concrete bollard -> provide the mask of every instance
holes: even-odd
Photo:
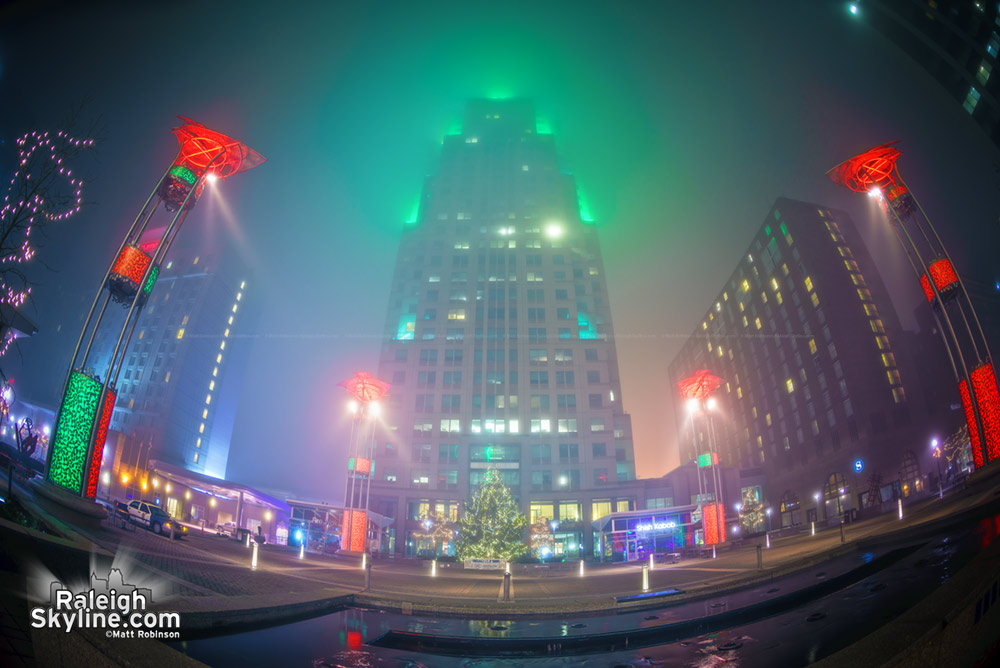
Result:
[[[305,546],[304,542],[300,544],[299,557],[297,557],[301,560],[304,560]]]
[[[643,592],[649,592],[649,566],[644,564],[642,568],[642,588]]]
[[[758,543],[756,546],[757,565],[757,569],[760,570],[763,568],[762,561],[762,546]]]
[[[584,560],[581,558],[579,565],[579,576],[584,578],[585,574],[585,569]]]
[[[902,501],[900,497],[898,500],[898,516],[899,520],[903,520],[903,510]]]
[[[654,562],[654,553],[649,554],[649,570],[654,570],[655,567]]]
[[[715,559],[716,559],[716,545],[713,545],[712,548],[712,558]]]
[[[437,563],[436,559],[435,559],[431,561],[431,577],[436,577],[437,573]]]
[[[245,546],[250,549],[250,534],[248,531],[245,535]]]
[[[506,571],[504,575],[503,582],[503,602],[510,602],[511,574],[509,571]]]
[[[815,530],[815,521],[812,521],[811,526],[811,535],[814,536],[815,536],[816,531]]]
[[[771,548],[769,533],[766,533],[766,546],[769,550]]]
[[[844,522],[841,522],[840,527],[840,535],[841,543],[845,543],[846,541],[845,525]]]

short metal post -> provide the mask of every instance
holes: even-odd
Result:
[[[505,572],[503,580],[503,602],[509,602],[510,600],[511,574],[509,570]]]
[[[811,535],[814,536],[815,536],[815,521],[812,521],[811,526]]]
[[[257,570],[258,562],[258,543],[254,542],[252,548],[251,570]]]
[[[841,543],[845,543],[846,541],[845,527],[845,523],[841,521],[840,528],[840,535]]]
[[[898,498],[897,503],[898,501],[898,516],[899,520],[903,520],[903,509],[902,502],[901,498]]]
[[[649,565],[644,564],[642,568],[642,588],[643,592],[648,592],[649,588]]]
[[[766,546],[769,550],[771,546],[770,541],[769,532],[765,534],[766,536]]]
[[[371,561],[367,561],[365,564],[364,572],[365,570],[364,589],[366,590],[370,589],[371,578],[372,570],[372,566]]]
[[[305,544],[304,542],[300,544],[299,557],[297,557],[301,560],[304,560]]]
[[[436,577],[437,573],[437,560],[435,559],[431,561],[431,577]]]
[[[580,578],[585,576],[585,563],[583,559],[581,558],[579,565],[579,574]]]
[[[762,569],[762,545],[758,543],[756,546],[757,564],[757,568],[758,570]]]
[[[654,562],[654,553],[649,554],[649,570],[654,570],[655,567]]]
[[[245,546],[250,549],[250,534],[248,531],[245,535]]]
[[[715,559],[716,559],[716,545],[713,545],[712,548],[712,558]]]

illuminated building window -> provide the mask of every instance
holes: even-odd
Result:
[[[233,313],[235,313],[237,312],[238,306],[237,304],[234,304],[232,310]]]
[[[186,326],[186,323],[187,325],[189,319],[189,315],[185,315],[181,323],[181,326]]]
[[[216,363],[219,364],[220,364],[222,360],[222,356],[221,353],[217,355]]]
[[[230,333],[230,329],[228,328],[226,328],[224,332],[224,337],[228,337]]]
[[[895,403],[905,403],[905,393],[903,387],[894,387],[892,390],[893,399]]]
[[[200,450],[202,443],[202,439],[199,437],[196,441],[196,448],[199,448]]]
[[[884,366],[889,367],[894,367],[895,365],[894,353],[888,352],[890,353],[883,353],[881,356],[882,361]]]
[[[213,369],[212,376],[215,377],[217,376],[218,371],[218,367],[214,367]]]
[[[768,300],[765,292],[762,292],[761,294],[762,302],[766,304]]]
[[[744,292],[749,292],[750,288],[750,286],[748,280],[744,279],[742,282],[742,288]]]
[[[176,338],[178,339],[182,339],[184,335],[185,330],[184,328],[180,328],[177,332]]]
[[[245,288],[245,281],[242,281],[240,287],[241,290]]]
[[[805,286],[807,289],[807,291],[812,291],[814,286],[813,285],[813,281],[812,283],[811,277],[806,277],[804,281]]]
[[[814,291],[811,296],[811,301],[814,306],[818,308],[819,304],[819,300],[817,295]]]
[[[777,279],[772,277],[771,281],[772,289],[776,291],[777,289],[778,291],[778,283]]]
[[[737,395],[739,399],[743,399],[743,395],[741,387],[737,387]]]
[[[201,256],[196,256],[193,261],[193,265],[197,265],[199,263],[200,257]]]
[[[709,342],[706,342],[707,348],[708,351],[711,352],[713,348],[711,341],[707,341]]]
[[[811,354],[816,354],[817,352],[817,346],[815,340],[816,339],[810,339],[809,344],[809,349]]]
[[[777,292],[776,293],[776,299],[779,305],[783,304],[783,299],[780,291],[779,291]]]
[[[991,71],[991,66],[989,62],[983,59],[977,71],[976,77],[980,84],[985,85],[990,77]]]
[[[228,320],[228,324],[231,325],[233,324],[234,317],[232,316],[230,316]]]
[[[759,330],[762,328],[762,324],[760,319],[759,317],[755,319],[756,328]]]
[[[881,350],[887,350],[889,347],[888,339],[884,336],[875,336],[877,347]]]
[[[220,345],[220,350],[224,350],[225,348],[226,343],[224,340]]]
[[[202,419],[207,419],[208,411],[207,407],[203,410],[203,414]]]
[[[168,261],[167,266],[166,264],[166,269],[171,269],[172,267],[172,261]]]
[[[765,416],[765,421],[768,426],[772,426],[772,420],[771,413],[767,413]]]
[[[199,432],[200,434],[204,433],[204,429],[205,427],[204,423],[201,423],[199,427]]]
[[[170,381],[171,373],[172,372],[168,371],[165,376],[164,382],[167,383]]]
[[[211,399],[211,394],[208,394],[206,398],[205,404],[208,405],[210,405]]]
[[[144,330],[141,330],[139,335],[138,339],[141,340],[144,338]]]
[[[197,463],[199,458],[199,453],[196,452],[193,457],[193,463]]]
[[[889,369],[886,373],[888,380],[891,385],[900,385],[901,383],[900,376],[898,370],[894,369]]]
[[[211,381],[210,382],[209,389],[210,391],[214,391],[214,389],[215,381],[213,380]]]
[[[788,392],[788,393],[792,393],[794,390],[794,385],[793,380],[790,378],[786,380],[786,388]]]

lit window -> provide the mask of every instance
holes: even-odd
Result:
[[[233,313],[236,313],[238,308],[238,305],[234,303],[232,310]]]
[[[817,352],[817,346],[815,340],[816,339],[810,339],[809,344],[809,349],[811,354],[816,354]]]
[[[196,452],[193,457],[193,463],[197,463],[199,458],[199,453]]]
[[[778,290],[778,283],[777,279],[772,277],[771,281],[772,289],[777,290]]]
[[[804,281],[805,286],[808,292],[813,290],[813,283],[811,279],[811,277],[806,277]]]
[[[218,372],[218,367],[214,367],[212,373],[213,377],[216,377]]]
[[[963,108],[972,115],[981,96],[980,92],[975,87],[971,87],[963,103]]]
[[[187,325],[189,319],[189,315],[185,315],[181,323],[181,326],[186,326],[186,323]]]
[[[980,84],[985,85],[990,77],[991,71],[991,66],[988,62],[984,60],[981,64],[977,71],[976,77]]]
[[[228,320],[228,324],[231,325],[233,324],[234,317],[232,316],[230,316]]]
[[[788,393],[792,393],[794,390],[794,385],[793,380],[790,378],[786,380],[786,386]]]
[[[182,339],[184,335],[185,330],[184,328],[180,328],[177,332],[176,338],[178,339]]]
[[[245,288],[245,281],[242,281],[240,287],[241,290]]]
[[[172,372],[168,371],[165,376],[164,382],[167,383],[168,383],[170,379],[171,373]]]
[[[204,423],[201,423],[199,427],[199,434],[204,433],[204,427],[205,427]]]
[[[221,363],[222,359],[222,357],[221,353],[217,355],[216,363],[218,364]]]
[[[239,301],[240,301],[242,297],[242,293],[240,292],[238,292],[236,296],[236,300]]]
[[[448,320],[465,320],[465,309],[451,309],[448,313]]]
[[[211,403],[211,394],[206,395],[206,399],[205,404],[208,405]]]
[[[172,261],[168,261],[167,266],[166,264],[166,269],[168,269],[172,268]]]
[[[224,337],[228,337],[230,333],[230,329],[228,328],[226,328],[224,332]]]
[[[199,437],[196,441],[196,448],[201,448],[202,443],[202,439]]]
[[[203,410],[203,414],[202,419],[207,419],[208,411],[207,407],[206,409]]]
[[[214,391],[214,389],[215,381],[213,380],[211,381],[210,382],[209,389],[210,391]]]
[[[141,330],[138,339],[141,340],[142,340],[144,336],[144,330]]]
[[[201,256],[196,256],[193,261],[193,265],[197,265],[199,263],[200,257]]]
[[[759,317],[755,319],[756,328],[759,330],[762,329],[762,324],[760,319]]]
[[[814,291],[811,296],[811,301],[815,308],[819,306],[819,300],[817,295]]]
[[[220,350],[224,350],[226,342],[224,340],[220,345]]]

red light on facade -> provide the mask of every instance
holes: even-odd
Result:
[[[725,532],[725,514],[723,504],[717,503],[704,505],[702,511],[703,515],[704,541],[705,545],[714,545],[724,542],[726,537]]]
[[[179,116],[185,125],[172,129],[180,144],[180,154],[174,164],[193,170],[199,177],[211,165],[208,172],[222,178],[251,169],[263,163],[266,159],[248,146],[219,132],[214,131],[195,121]]]
[[[959,283],[958,276],[948,258],[941,258],[930,264],[928,268],[931,277],[939,293],[944,297],[950,296]],[[922,274],[920,278],[921,286],[929,303],[934,300],[934,293],[926,274]]]
[[[365,536],[367,525],[367,512],[360,510],[345,509],[342,527],[342,549],[355,552],[360,552],[364,550]]]
[[[359,649],[362,644],[362,636],[360,632],[354,631],[347,631],[347,642],[348,648],[353,649]]]
[[[905,189],[895,192],[894,196],[890,195],[894,188],[898,188],[893,177],[897,159],[903,154],[891,145],[897,142],[890,142],[873,148],[838,165],[827,172],[827,176],[836,183],[857,192],[867,193],[874,187],[879,187],[892,202],[905,194]]]
[[[151,257],[137,247],[126,245],[122,250],[113,267],[109,280],[112,291],[122,295],[130,296],[135,294],[151,261]]]
[[[970,374],[972,382],[973,391],[982,422],[986,448],[987,461],[992,461],[1000,457],[1000,394],[998,390],[994,370],[991,364],[985,363],[974,369]]]
[[[980,443],[979,432],[976,421],[971,398],[967,384],[965,379],[961,379],[959,383],[959,389],[967,424],[974,465],[977,469],[982,467],[984,463]]]
[[[353,468],[352,469],[355,473],[367,475],[371,473],[371,460],[367,458],[359,457],[352,459]]]
[[[100,471],[103,455],[103,451],[116,398],[116,394],[113,390],[108,389],[102,412],[100,417],[89,467],[86,496],[91,499],[96,496]]]
[[[368,372],[357,372],[353,377],[338,384],[346,389],[355,399],[361,403],[368,403],[379,400],[384,396],[391,386],[390,384],[375,378]]]
[[[683,398],[688,399],[703,399],[708,397],[723,382],[721,378],[714,376],[709,370],[698,370],[691,376],[677,383],[679,389]]]

